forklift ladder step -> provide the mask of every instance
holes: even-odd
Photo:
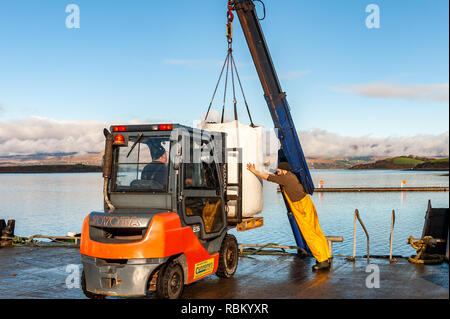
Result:
[[[264,226],[263,225],[263,217],[252,217],[248,218],[243,218],[241,223],[237,224],[237,231],[244,231],[260,227]]]

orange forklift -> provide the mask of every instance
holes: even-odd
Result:
[[[86,217],[83,224],[80,250],[83,267],[82,278],[82,289],[87,297],[97,299],[107,296],[146,296],[152,291],[162,298],[178,298],[182,293],[184,286],[212,274],[225,278],[233,276],[238,264],[238,245],[235,237],[226,232],[242,222],[241,198],[242,178],[242,162],[238,166],[238,183],[227,183],[227,152],[241,153],[239,149],[226,149],[226,133],[210,132],[173,124],[157,125],[140,125],[114,126],[104,132],[106,139],[103,169],[104,185],[104,212],[93,212]],[[227,207],[231,202],[238,208],[233,218],[227,217]],[[234,196],[226,193],[234,187]]]
[[[182,293],[184,286],[214,273],[220,277],[229,278],[235,273],[238,262],[238,246],[235,236],[226,233],[233,228],[244,230],[262,226],[262,217],[243,221],[242,214],[242,149],[227,149],[225,133],[210,132],[173,124],[156,125],[138,125],[114,126],[104,132],[106,139],[103,165],[104,187],[104,211],[92,213],[84,219],[80,249],[83,267],[82,287],[86,296],[92,298],[103,298],[107,296],[144,296],[153,291],[162,298],[178,298]],[[233,11],[237,14],[264,92],[264,96],[281,144],[278,159],[288,163],[308,194],[313,194],[314,186],[291,114],[285,93],[282,89],[266,43],[254,2],[259,0],[228,0],[227,25],[228,53],[225,65],[235,65],[231,55]],[[299,251],[309,249],[303,237],[289,205],[285,198],[287,213]],[[237,165],[227,165],[228,157],[237,159]],[[228,173],[228,166],[236,168],[237,172]],[[228,176],[237,176],[231,183],[227,180]],[[228,216],[228,211],[234,211],[233,216]],[[235,103],[235,120],[237,115]]]

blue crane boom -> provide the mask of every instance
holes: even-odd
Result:
[[[314,187],[294,123],[291,116],[288,102],[286,98],[286,93],[282,91],[276,71],[257,16],[255,10],[255,6],[252,0],[234,0],[234,8],[237,13],[241,25],[256,68],[273,121],[276,129],[278,130],[283,153],[293,172],[296,175],[308,194],[313,194]]]
[[[252,0],[234,0],[230,2],[237,14],[251,54],[252,58],[258,74],[275,128],[278,129],[278,134],[281,144],[281,149],[279,153],[279,161],[288,161],[292,171],[297,177],[308,194],[313,194],[314,190],[314,186],[295,126],[291,116],[289,104],[286,98],[286,93],[282,91],[281,87],[270,53]],[[289,206],[285,198],[285,202],[288,212],[288,217],[298,246],[307,249],[306,244]]]

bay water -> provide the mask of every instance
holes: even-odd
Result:
[[[103,209],[102,185],[103,181],[101,173],[70,173],[66,174],[0,174],[0,219],[16,219],[16,236],[29,236],[37,234],[63,236],[70,232],[80,232],[83,220],[89,212]],[[449,208],[449,192],[336,193],[325,193],[315,192],[312,199],[316,206],[321,227],[325,235],[344,236],[344,243],[334,243],[334,254],[342,254],[347,256],[352,254],[353,227],[354,212],[357,208],[370,236],[370,254],[385,255],[389,254],[389,239],[392,209],[396,215],[393,239],[393,255],[408,256],[416,252],[405,243],[409,235],[420,238],[429,199],[434,208]],[[447,172],[430,171],[426,172],[382,170],[312,170],[311,174],[317,188],[322,180],[324,187],[400,187],[404,180],[409,187],[430,186],[449,186],[449,178]],[[237,237],[239,243],[254,244],[275,243],[285,245],[296,245],[292,233],[281,194],[277,193],[276,185],[264,181],[264,211],[260,216],[264,217],[264,227],[243,232],[229,231]],[[359,223],[357,229],[357,256],[366,254],[366,237]]]

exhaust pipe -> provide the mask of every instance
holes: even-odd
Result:
[[[113,135],[105,128],[103,132],[105,137],[105,150],[103,160],[103,171],[104,185],[103,190],[104,200],[109,209],[109,212],[113,212],[115,209],[114,205],[110,201],[108,193],[108,184],[112,174],[112,170],[113,148]]]

